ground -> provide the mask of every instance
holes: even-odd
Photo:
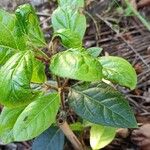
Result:
[[[120,56],[127,59],[134,67],[137,73],[138,77],[138,83],[136,89],[132,91],[128,90],[128,89],[117,86],[118,89],[125,94],[129,102],[135,113],[138,124],[140,128],[137,130],[123,129],[119,129],[118,133],[114,141],[108,146],[103,150],[125,150],[129,149],[136,150],[141,149],[146,150],[150,149],[150,131],[150,33],[148,27],[146,27],[144,23],[141,22],[137,15],[129,11],[126,7],[123,1],[119,0],[113,0],[115,1],[107,0],[86,0],[86,9],[85,13],[87,18],[87,22],[88,24],[85,38],[84,39],[84,43],[85,47],[98,46],[103,48],[102,55],[107,55]],[[48,1],[46,0],[33,0],[32,3],[37,9],[37,14],[41,22],[41,26],[45,34],[45,38],[49,41],[51,37],[52,33],[51,24],[51,12],[55,9],[57,5],[55,0]],[[131,0],[133,7],[145,17],[150,22],[150,4],[149,0],[145,0],[137,1]],[[7,146],[1,144],[0,149],[11,149],[9,150],[16,149],[22,150],[25,149],[31,149],[31,141],[27,142],[19,143],[14,143]],[[26,1],[12,1],[8,0],[6,1],[0,0],[0,6],[10,11],[12,11],[18,5]],[[87,141],[86,137],[88,133],[85,133],[84,141]]]

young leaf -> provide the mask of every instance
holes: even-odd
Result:
[[[90,85],[88,89],[80,90],[79,89],[75,87],[71,89],[68,99],[69,99],[69,104],[76,113],[81,117],[93,123],[100,124],[108,126],[117,127],[129,128],[133,128],[137,127],[136,121],[133,112],[132,112],[128,103],[122,95],[112,87],[111,86],[106,84],[107,83],[100,82],[102,83],[94,83]]]
[[[46,45],[45,42],[43,33],[40,27],[40,25],[34,9],[30,4],[26,4],[19,6],[15,13],[17,18],[18,23],[23,33],[26,34],[28,41],[29,39],[30,44],[36,45],[38,47],[42,47]]]
[[[60,129],[56,127],[50,127],[50,128],[43,132],[40,136],[35,139],[32,146],[32,150],[63,150],[64,142],[64,135]]]
[[[74,6],[78,8],[80,7],[84,7],[84,0],[58,0],[59,6]]]
[[[33,70],[31,82],[37,83],[41,83],[45,82],[47,78],[46,79],[45,69],[45,65],[40,61],[36,59],[34,59],[33,64]]]
[[[56,32],[60,29],[68,29],[76,34],[78,34],[81,40],[82,40],[85,33],[86,27],[86,20],[85,16],[76,9],[72,9],[72,8],[68,6],[63,6],[65,7],[59,7],[53,12],[52,17],[52,25],[54,29],[54,32]]]
[[[63,77],[65,77],[78,80],[89,81],[97,81],[101,80],[102,76],[101,72],[102,68],[98,61],[87,53],[88,52],[80,52],[80,49],[69,49],[69,50],[62,52],[59,53],[53,56],[51,60],[50,69],[51,70],[53,74]]]
[[[61,39],[63,45],[68,48],[75,48],[82,47],[82,39],[81,41],[80,36],[69,29],[62,29],[58,30],[55,34],[55,36],[59,36]]]
[[[3,142],[4,143],[6,144],[11,142],[14,141],[13,132],[13,127],[18,117],[23,110],[25,108],[20,107],[22,108],[12,108],[14,109],[4,107],[2,112],[0,116],[0,138]]]
[[[29,140],[39,135],[49,127],[55,121],[56,117],[59,107],[59,97],[58,93],[49,93],[51,94],[43,95],[35,100],[35,101],[29,104],[24,110],[18,118],[14,126],[13,133],[14,131],[14,137],[15,141],[22,141]]]
[[[134,89],[136,87],[137,81],[137,77],[136,73],[134,69],[129,62],[128,62],[124,59],[119,57],[111,56],[103,56],[105,57],[100,57],[99,60],[103,67],[103,74],[105,79],[112,81],[119,84],[123,86],[129,87],[130,89]]]
[[[91,127],[90,134],[90,144],[92,148],[92,149],[96,150],[94,149],[100,149],[104,147],[110,143],[114,138],[116,133],[116,128],[110,127],[99,125],[94,125]]]
[[[21,31],[17,24],[16,17],[13,15],[8,13],[3,10],[0,10],[0,35],[2,35],[0,39],[0,45],[1,51],[3,48],[5,52],[7,50],[5,49],[15,50],[13,49],[18,50],[24,50],[26,48],[25,41],[25,40]]]
[[[0,92],[1,90],[0,99],[0,103],[1,103],[6,106],[11,107],[17,107],[28,104],[29,103],[32,101],[35,95],[31,90],[30,85],[30,83],[32,75],[32,63],[33,55],[31,51],[25,51],[17,53],[10,58],[0,69]]]
[[[87,51],[87,52],[93,56],[94,57],[98,57],[103,49],[100,47],[90,47],[92,48],[88,48]]]

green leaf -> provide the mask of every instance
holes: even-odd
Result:
[[[4,143],[6,144],[11,142],[14,141],[13,132],[13,127],[18,117],[22,111],[23,110],[22,106],[21,108],[17,108],[13,109],[15,108],[12,109],[4,107],[2,112],[0,116],[0,138],[3,142]]]
[[[34,45],[34,46],[36,45],[38,47],[42,47],[46,45],[45,42],[43,33],[40,26],[39,21],[36,15],[35,9],[29,4],[26,4],[19,6],[16,11],[15,13],[18,20],[18,23],[23,33],[26,34],[28,41],[29,39],[30,44]]]
[[[94,57],[98,57],[103,49],[100,47],[90,47],[92,48],[88,48],[87,51],[87,52],[93,56]]]
[[[75,48],[82,47],[82,39],[81,41],[80,36],[69,29],[61,29],[57,31],[56,30],[55,36],[59,36],[61,39],[63,45],[68,48]]]
[[[84,0],[58,0],[59,6],[73,6],[80,7],[84,7]]]
[[[51,127],[44,132],[38,137],[35,139],[32,146],[32,150],[63,150],[64,142],[65,138],[64,140],[64,135],[60,129],[56,127]]]
[[[89,88],[83,90],[78,90],[78,87],[74,87],[70,90],[68,100],[69,98],[69,104],[72,109],[81,117],[93,123],[100,124],[108,126],[116,127],[129,128],[133,128],[137,127],[137,124],[133,113],[128,103],[122,95],[112,87],[111,86],[106,84],[107,83],[100,82],[102,83],[94,83],[89,86]]]
[[[63,6],[65,7],[59,7],[53,12],[52,17],[52,25],[54,29],[54,32],[56,32],[61,29],[68,29],[75,33],[76,34],[78,34],[81,40],[82,40],[85,33],[86,27],[86,19],[84,15],[76,9],[72,9],[72,8],[68,6]]]
[[[76,123],[70,124],[70,126],[71,130],[76,131],[81,131],[85,128],[84,127],[80,122],[74,122]]]
[[[104,147],[110,143],[115,137],[116,132],[116,128],[108,127],[100,125],[94,125],[91,127],[90,134],[90,144],[92,148],[92,149],[97,150],[95,149],[100,149]]]
[[[5,64],[5,62],[16,52],[13,50],[8,48],[4,48],[0,47],[0,67]]]
[[[45,65],[40,61],[36,59],[34,59],[33,64],[33,70],[31,82],[38,83],[42,83],[46,81],[47,79],[45,72]]]
[[[62,52],[59,53],[53,56],[51,60],[50,69],[51,70],[53,74],[63,77],[66,77],[72,79],[87,81],[97,81],[101,80],[102,76],[101,72],[102,68],[100,64],[96,59],[91,56],[85,51],[81,52],[80,49],[69,49],[69,50]]]
[[[0,36],[1,34],[0,43],[0,48],[4,48],[4,51],[6,51],[5,48],[10,49],[20,50],[24,50],[26,48],[25,41],[25,40],[21,31],[17,24],[16,18],[15,16],[4,11],[5,10],[0,10]]]
[[[103,67],[103,74],[105,79],[112,81],[119,84],[123,86],[129,87],[130,89],[134,89],[136,87],[137,81],[137,77],[136,73],[134,69],[129,62],[128,62],[124,59],[119,57],[111,56],[103,56],[105,57],[100,57],[99,60]]]
[[[31,51],[25,51],[17,53],[10,58],[0,69],[0,90],[2,94],[0,94],[0,103],[1,103],[6,106],[11,107],[17,107],[28,104],[29,103],[32,101],[35,95],[31,90],[30,85],[32,74],[33,69],[32,68],[32,63],[33,55]]]
[[[39,135],[49,127],[50,127],[51,124],[55,122],[56,117],[59,107],[59,101],[60,101],[58,93],[51,93],[46,95],[45,95],[38,98],[33,102],[28,105],[21,114],[18,118],[14,126],[14,130],[13,128],[14,133],[14,137],[15,141],[22,141],[29,140]]]

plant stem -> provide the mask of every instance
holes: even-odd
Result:
[[[70,128],[67,122],[66,123],[66,119],[65,102],[65,98],[64,93],[65,95],[65,89],[66,91],[65,86],[67,85],[68,81],[68,79],[66,79],[64,83],[63,82],[63,86],[60,79],[57,75],[56,77],[57,83],[58,94],[59,93],[61,101],[61,110],[59,116],[59,118],[57,120],[58,125],[68,139],[72,144],[75,149],[76,150],[84,150],[82,145],[76,136]],[[53,54],[57,53],[57,49],[58,41],[57,39],[53,39],[56,37],[52,37],[52,39],[49,44],[48,47],[49,52],[53,53],[52,54],[53,56]]]
[[[53,55],[57,53],[58,52],[57,49],[59,41],[54,35],[48,45],[48,50],[51,55]]]
[[[61,104],[62,110],[66,110],[65,109],[64,97],[64,93],[61,87],[59,89],[58,87],[58,92],[60,96],[61,102]]]
[[[60,79],[57,75],[56,77],[58,87],[58,91],[60,96],[61,102],[61,106],[62,112],[61,110],[60,115],[57,121],[58,123],[58,125],[68,139],[72,144],[75,149],[76,150],[84,150],[82,145],[76,136],[70,128],[67,122],[66,121],[66,115],[62,115],[67,113],[65,111],[64,94],[63,96],[64,92],[63,90],[65,86],[66,85],[68,80],[65,81],[63,85],[61,85]]]
[[[50,84],[46,82],[46,83],[43,84],[49,88],[47,89],[53,89],[57,91],[58,91],[58,87]]]
[[[69,79],[66,79],[63,84],[62,86],[62,90],[63,89],[67,86]]]
[[[65,105],[64,98],[64,94],[61,84],[60,79],[57,75],[56,77],[58,89],[58,92],[60,96],[61,102],[61,109],[64,110],[65,110]]]
[[[70,128],[67,122],[65,121],[63,122],[58,122],[58,125],[63,132],[67,138],[72,144],[75,149],[76,150],[84,150],[84,149],[82,145],[76,136]]]

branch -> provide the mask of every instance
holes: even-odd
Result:
[[[65,106],[64,97],[64,91],[63,91],[60,79],[57,75],[56,77],[58,89],[58,92],[60,96],[61,102],[61,109],[64,110],[65,110]]]
[[[70,128],[67,122],[66,121],[60,122],[62,121],[59,122],[58,120],[58,125],[59,127],[63,132],[67,138],[72,144],[75,149],[76,150],[84,150],[83,146],[82,145],[76,136]]]

